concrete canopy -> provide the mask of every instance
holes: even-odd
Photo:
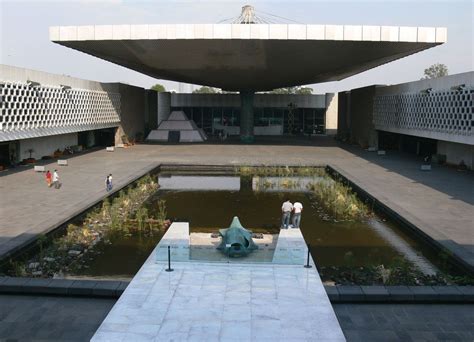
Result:
[[[283,87],[339,80],[446,42],[447,28],[421,27],[312,25],[264,24],[177,24],[173,25],[115,25],[50,27],[51,41],[140,72],[155,78],[217,87],[226,90],[244,90],[262,91]]]

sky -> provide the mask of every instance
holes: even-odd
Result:
[[[148,88],[157,83],[161,83],[168,89],[180,90],[177,83],[152,78],[95,57],[52,43],[49,39],[49,26],[78,25],[188,23],[218,23],[226,19],[239,17],[242,5],[252,4],[259,13],[272,14],[274,19],[283,23],[324,24],[413,26],[447,27],[448,35],[447,43],[370,70],[337,82],[329,82],[311,85],[315,93],[336,92],[376,84],[395,84],[421,79],[424,69],[435,63],[447,64],[450,75],[474,70],[474,0],[411,0],[385,1],[381,0],[361,1],[316,1],[263,1],[255,0],[246,2],[230,1],[112,0],[92,0],[44,1],[0,0],[0,63],[102,82],[121,82]]]

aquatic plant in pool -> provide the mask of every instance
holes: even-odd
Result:
[[[279,166],[241,166],[236,168],[235,173],[242,176],[274,176],[279,177],[302,176],[317,176],[321,177],[327,175],[323,167],[301,167]]]
[[[328,215],[337,220],[361,220],[370,216],[370,212],[368,208],[357,196],[350,187],[340,182],[333,180],[326,172],[324,168],[318,167],[241,167],[239,170],[242,175],[252,177],[257,188],[272,189],[276,188],[290,190],[301,190],[303,181],[305,181],[305,188],[314,195],[314,200],[318,202],[325,210]]]
[[[331,216],[337,220],[350,220],[367,218],[370,214],[370,212],[366,205],[362,202],[352,190],[351,188],[339,182],[334,181],[327,176],[327,175],[308,184],[308,188],[312,193],[316,199],[326,210]]]
[[[450,258],[439,258],[398,228],[396,224],[371,212],[349,187],[330,177],[323,168],[277,167],[242,167],[235,170],[243,173],[211,171],[198,173],[170,171],[161,172],[158,176],[161,187],[159,189],[155,177],[147,177],[89,213],[81,222],[69,226],[64,235],[49,245],[44,244],[37,255],[24,261],[17,259],[11,262],[9,274],[37,276],[67,275],[65,276],[128,278],[134,275],[159,241],[167,224],[166,219],[190,222],[191,233],[210,234],[228,226],[230,217],[238,216],[244,226],[257,233],[278,235],[281,218],[281,205],[286,196],[303,204],[304,208],[301,229],[306,241],[311,247],[311,252],[325,282],[334,284],[399,285],[473,284],[473,279],[461,274],[436,273],[436,269],[445,271],[444,262]]]
[[[90,211],[81,224],[69,224],[64,234],[47,245],[45,236],[40,236],[38,240],[39,253],[25,262],[11,261],[7,274],[19,276],[30,276],[45,277],[57,275],[75,268],[80,267],[84,256],[92,257],[94,253],[94,247],[99,243],[107,243],[118,235],[123,236],[137,234],[151,235],[157,231],[163,230],[166,226],[166,208],[163,201],[159,201],[156,218],[148,215],[147,209],[142,206],[146,199],[158,190],[158,183],[149,176],[145,176],[137,182],[136,186],[132,186],[125,190],[120,191],[119,195],[111,200],[107,199],[103,201],[102,206]]]

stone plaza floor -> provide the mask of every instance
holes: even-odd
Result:
[[[34,173],[32,169],[22,168],[0,173],[0,256],[4,255],[43,232],[57,226],[106,196],[104,180],[106,174],[113,173],[116,188],[123,186],[161,163],[188,165],[306,165],[331,166],[439,242],[468,263],[474,264],[474,231],[472,227],[472,215],[474,207],[474,180],[472,172],[434,165],[431,172],[420,172],[421,159],[389,151],[385,157],[350,146],[339,145],[329,138],[310,141],[294,141],[289,145],[267,140],[253,145],[228,144],[176,145],[137,145],[128,149],[117,149],[112,153],[102,150],[71,157],[67,167],[58,167],[53,164],[46,164],[50,170],[58,168],[63,186],[60,190],[47,188],[42,174]],[[422,341],[451,340],[472,341],[474,337],[473,306],[453,304],[337,304],[333,306],[347,340],[362,341],[398,340],[403,341],[418,340]],[[113,305],[113,300],[54,297],[0,295],[0,340],[47,340],[86,341],[91,337]]]
[[[431,172],[420,171],[421,160],[412,157],[388,151],[386,156],[379,156],[356,147],[337,144],[332,138],[323,137],[313,140],[292,140],[285,142],[264,139],[254,145],[226,144],[156,145],[136,145],[128,149],[116,149],[115,153],[102,150],[71,157],[68,166],[60,167],[52,163],[45,165],[51,170],[58,168],[63,186],[58,190],[47,188],[43,174],[34,172],[31,168],[20,168],[0,173],[0,257],[42,233],[60,224],[106,196],[104,180],[106,174],[113,173],[115,188],[123,186],[161,163],[192,165],[330,165],[386,205],[469,264],[474,266],[474,230],[472,226],[474,207],[474,177],[471,171],[460,172],[455,169],[434,165]]]

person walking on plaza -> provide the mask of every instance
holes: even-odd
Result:
[[[299,202],[295,202],[293,205],[293,219],[292,217],[293,228],[300,228],[301,216],[303,210],[303,206],[302,203]]]
[[[48,187],[51,187],[52,181],[52,175],[50,171],[48,169],[45,176],[45,177]]]
[[[106,186],[106,190],[107,192],[111,191],[113,186],[112,183],[112,174],[110,174],[106,176],[106,182],[105,180]]]
[[[110,190],[110,186],[109,177],[107,174],[105,182],[106,190],[108,193]]]
[[[57,170],[54,170],[53,174],[53,178],[52,179],[55,189],[59,189],[61,185],[60,186],[59,180],[59,176]]]
[[[282,209],[282,215],[281,228],[284,229],[288,229],[289,227],[291,213],[293,209],[293,206],[289,199],[286,199],[282,206],[281,211]]]

